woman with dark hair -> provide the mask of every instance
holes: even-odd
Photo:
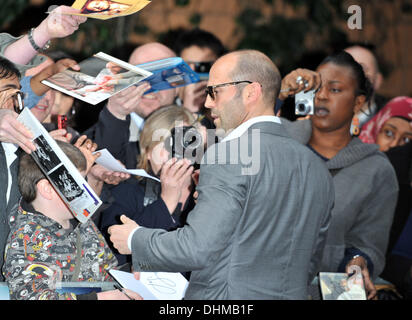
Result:
[[[372,281],[382,272],[385,262],[385,254],[398,192],[398,186],[394,170],[385,155],[379,151],[376,145],[366,144],[351,133],[351,127],[356,128],[355,113],[372,97],[372,87],[360,65],[347,52],[340,52],[326,58],[318,67],[316,72],[304,69],[298,69],[287,75],[282,81],[281,93],[279,99],[283,100],[289,95],[293,95],[300,91],[317,90],[314,99],[314,113],[310,119],[292,122],[281,120],[292,137],[304,144],[323,160],[333,177],[335,192],[335,203],[331,218],[320,270],[322,272],[348,272],[352,265],[360,267],[369,299],[375,298],[376,290]]]

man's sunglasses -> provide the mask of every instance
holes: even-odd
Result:
[[[244,80],[246,81],[241,81],[231,82],[215,85],[211,86],[207,86],[205,91],[207,95],[209,95],[212,100],[214,101],[216,97],[215,89],[221,87],[229,86],[233,85],[237,85],[242,83],[246,83],[250,84],[254,82]]]

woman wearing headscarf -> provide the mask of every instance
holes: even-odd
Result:
[[[406,299],[412,299],[412,198],[411,175],[412,153],[412,98],[404,96],[400,96],[393,99],[363,127],[360,135],[360,139],[367,143],[377,144],[381,150],[387,155],[393,166],[396,172],[399,186],[399,195],[390,234],[388,248],[386,254],[386,263],[385,268],[381,275],[382,278],[394,284],[398,292]]]

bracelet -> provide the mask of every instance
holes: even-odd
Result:
[[[42,51],[47,50],[50,46],[51,41],[50,40],[48,41],[47,42],[43,48],[40,48],[35,42],[33,37],[33,33],[35,29],[36,28],[31,28],[28,34],[28,38],[30,43],[35,51]]]

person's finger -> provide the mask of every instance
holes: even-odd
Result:
[[[90,151],[92,152],[96,151],[98,147],[97,143],[93,142],[92,143],[92,147],[91,145]]]
[[[76,71],[78,71],[80,70],[80,66],[79,65],[75,60],[71,59],[65,59],[61,60],[56,63],[57,65],[57,71],[60,72],[70,68]]]
[[[127,289],[123,289],[127,294],[127,295],[135,300],[144,300],[139,294],[131,290]]]
[[[77,147],[81,147],[87,138],[87,136],[85,135],[81,135],[83,136],[80,136],[77,140],[74,145]]]
[[[135,222],[129,218],[125,215],[121,215],[120,220],[123,224],[128,224],[126,223]]]
[[[182,167],[186,165],[186,161],[183,159],[181,159],[177,161],[170,167],[169,172],[169,176],[174,177],[176,178],[177,174]]]
[[[73,19],[71,15],[62,15],[61,19],[61,23],[63,26],[63,24],[67,25],[70,28],[78,28],[78,24],[79,25],[76,19]]]
[[[36,148],[34,144],[31,140],[27,138],[27,130],[22,124],[21,126],[11,127],[10,135],[12,138],[10,142],[17,143],[25,152],[30,153],[36,150]]]
[[[171,167],[177,160],[176,158],[171,158],[173,159],[170,159],[166,162],[163,165],[161,171],[161,176],[167,176]]]
[[[179,180],[188,176],[188,172],[190,176],[191,175],[193,171],[193,167],[190,162],[190,161],[186,159],[182,159],[184,160],[180,160],[183,162],[181,166],[176,172],[174,176],[175,176],[175,178]]]
[[[151,88],[150,83],[147,82],[143,83],[143,84],[136,87],[136,94],[141,96],[142,95]]]
[[[49,133],[51,137],[55,139],[55,137],[65,136],[67,134],[67,130],[65,129],[59,129],[51,131]]]
[[[368,295],[368,299],[372,299],[375,297],[376,293],[376,289],[373,283],[370,278],[369,273],[367,269],[366,269],[362,271],[362,274],[364,282],[365,288],[367,289]]]

